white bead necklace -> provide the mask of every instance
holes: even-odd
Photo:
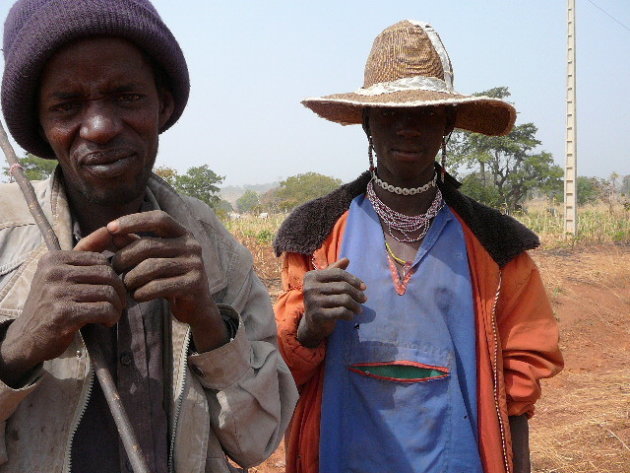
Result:
[[[414,188],[405,188],[394,186],[384,181],[377,176],[376,170],[372,170],[372,180],[383,189],[392,193],[400,195],[414,195],[425,192],[432,188],[436,186],[437,176],[437,172],[434,176],[432,180],[425,184],[421,186]]]
[[[435,196],[427,212],[416,216],[409,216],[398,212],[392,209],[381,201],[376,194],[374,190],[373,181],[370,181],[367,186],[367,190],[366,194],[376,213],[387,227],[389,233],[396,241],[408,243],[420,241],[427,234],[431,221],[445,205],[441,192],[438,187]],[[393,234],[394,230],[404,236],[400,237]]]

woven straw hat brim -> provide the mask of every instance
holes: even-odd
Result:
[[[300,102],[323,118],[344,125],[361,124],[363,120],[363,108],[368,107],[400,108],[451,105],[456,107],[456,116],[455,127],[461,129],[492,136],[500,136],[508,134],[515,123],[516,111],[513,106],[503,100],[480,96],[467,96],[454,93],[447,93],[419,90],[404,90],[378,95],[368,96],[355,93],[336,94],[317,98],[308,98]]]

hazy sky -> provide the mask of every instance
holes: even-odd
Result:
[[[469,94],[498,86],[508,86],[519,115],[516,123],[533,122],[539,128],[538,139],[543,143],[541,148],[552,153],[557,163],[564,166],[566,70],[566,0],[391,1],[343,0],[320,0],[316,2],[281,0],[271,1],[155,0],[155,5],[179,41],[188,61],[193,85],[187,110],[176,126],[162,136],[158,163],[184,171],[190,166],[207,164],[226,179],[226,184],[265,183],[312,170],[349,181],[367,167],[366,140],[359,126],[344,127],[321,119],[298,103],[305,97],[353,91],[362,85],[364,64],[375,36],[386,27],[404,18],[427,21],[438,31],[452,59],[456,91]],[[623,140],[630,135],[630,30],[612,20],[594,5],[601,7],[626,26],[630,27],[630,0],[577,0],[578,173],[582,175],[608,177],[612,171],[630,175],[630,147]],[[4,19],[13,1],[0,0],[0,18]]]

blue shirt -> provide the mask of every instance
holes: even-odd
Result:
[[[326,353],[320,441],[320,473],[362,472],[482,473],[477,436],[477,380],[474,309],[470,276],[463,230],[448,208],[444,207],[435,218],[417,253],[413,266],[415,272],[409,281],[405,294],[401,296],[396,293],[390,272],[383,233],[379,220],[370,203],[364,196],[358,196],[351,204],[340,255],[350,258],[348,270],[366,282],[368,299],[361,313],[352,321],[340,321],[329,338]]]

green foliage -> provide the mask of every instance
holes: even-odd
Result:
[[[462,181],[462,186],[460,189],[463,193],[484,204],[494,208],[499,208],[502,204],[501,196],[495,186],[485,184],[482,176],[477,173],[471,173],[464,177]]]
[[[218,194],[220,190],[218,186],[225,178],[218,175],[206,165],[192,167],[187,170],[186,174],[176,176],[175,181],[175,188],[181,193],[198,199],[213,207],[220,201]]]
[[[457,172],[461,167],[473,171],[480,179],[469,183],[479,195],[486,195],[489,200],[495,200],[494,191],[482,191],[479,186],[494,187],[500,200],[500,205],[510,211],[518,208],[528,195],[536,191],[549,196],[557,194],[562,185],[563,169],[553,163],[552,154],[545,152],[534,153],[533,150],[542,143],[535,136],[538,130],[533,123],[518,124],[507,136],[491,137],[480,134],[462,131],[455,132],[449,146],[452,158],[449,163],[449,171]],[[507,87],[498,87],[477,94],[504,99],[510,96]]]
[[[221,200],[218,195],[220,190],[218,186],[225,178],[218,175],[206,165],[189,168],[186,173],[182,175],[178,174],[176,170],[164,166],[156,168],[153,172],[168,182],[178,193],[196,198],[204,202],[216,210],[220,206]]]
[[[178,175],[177,171],[175,169],[165,166],[161,166],[154,169],[153,172],[160,177],[173,187],[175,187],[176,183],[176,179]]]
[[[341,180],[313,172],[310,172],[290,177],[281,183],[280,187],[273,193],[280,209],[287,211],[309,201],[327,194],[338,188],[341,184]]]
[[[37,157],[29,153],[25,157],[20,159],[19,161],[25,172],[26,177],[30,180],[43,180],[49,177],[53,172],[57,165],[57,160],[51,159],[45,159]],[[4,167],[3,172],[4,176],[10,178],[9,167]]]
[[[232,205],[229,201],[223,199],[219,199],[218,203],[214,206],[215,211],[226,215],[230,212],[231,212],[235,211]]]
[[[577,181],[577,202],[580,206],[591,203],[595,203],[602,198],[605,192],[604,186],[601,180],[595,177],[578,176]]]
[[[259,194],[249,188],[236,202],[237,210],[242,213],[248,213],[252,212],[256,210],[260,203]]]

